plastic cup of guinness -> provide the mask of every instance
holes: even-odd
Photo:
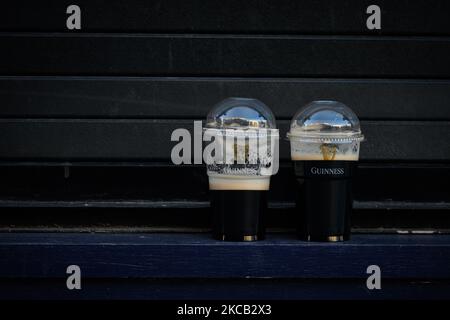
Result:
[[[336,242],[350,239],[350,219],[352,208],[352,178],[359,156],[360,143],[364,138],[361,132],[359,119],[351,109],[342,103],[335,101],[322,100],[311,102],[296,113],[291,122],[290,130],[287,135],[291,146],[291,156],[297,181],[299,186],[297,199],[298,223],[298,233],[301,240],[312,241]]]
[[[228,98],[215,106],[208,114],[203,132],[203,139],[205,143],[204,154],[209,182],[213,220],[213,237],[220,240],[231,241],[252,241],[264,239],[265,235],[264,217],[267,209],[267,195],[270,185],[270,177],[278,170],[278,144],[279,134],[275,121],[274,115],[268,107],[256,99],[238,98]]]

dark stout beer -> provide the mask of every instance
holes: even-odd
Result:
[[[339,102],[331,101],[316,101],[309,104],[294,116],[288,136],[291,142],[291,158],[294,164],[294,170],[298,184],[297,200],[298,234],[301,239],[309,241],[342,241],[350,239],[350,218],[352,210],[352,179],[359,156],[359,145],[363,138],[357,116],[347,107]]]
[[[213,221],[213,237],[220,240],[241,241],[248,241],[261,240],[265,238],[265,227],[264,220],[267,208],[267,191],[245,190],[211,190],[211,202]]]
[[[354,167],[354,161],[294,161],[295,174],[298,182],[298,188],[297,207],[299,212],[298,231],[300,239],[312,241],[335,241],[348,240],[350,237],[350,217],[352,209],[352,188],[351,184]]]
[[[216,105],[208,115],[204,132],[204,140],[209,141],[214,140],[214,156],[207,158],[207,170],[209,181],[214,238],[222,240],[239,241],[249,241],[260,240],[265,237],[264,217],[267,209],[267,194],[270,184],[270,176],[276,173],[275,161],[277,161],[278,133],[275,124],[275,119],[270,109],[261,102],[255,99],[229,98]]]

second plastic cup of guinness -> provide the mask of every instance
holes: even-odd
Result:
[[[267,204],[267,194],[270,184],[270,177],[277,172],[278,158],[278,144],[279,134],[276,128],[275,119],[270,109],[261,102],[255,99],[239,98],[229,98],[216,105],[208,115],[204,129],[204,141],[209,144],[204,149],[209,179],[209,186],[211,197],[211,204],[213,219],[213,235],[215,239],[235,241],[249,241],[260,240],[265,237],[265,230],[264,220]]]
[[[321,100],[312,102],[297,112],[293,118],[288,136],[291,147],[291,156],[299,189],[297,194],[298,232],[300,238],[309,241],[341,241],[350,239],[350,219],[352,208],[352,178],[355,168],[355,164],[358,160],[360,143],[364,138],[361,132],[359,119],[353,111],[345,105],[336,101]]]

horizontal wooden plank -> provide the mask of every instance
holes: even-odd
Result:
[[[122,160],[126,159],[140,161],[170,160],[171,151],[176,142],[170,142],[171,133],[178,128],[184,128],[193,131],[193,121],[185,120],[131,120],[127,119],[115,120],[71,119],[0,119],[0,159],[5,160],[17,159],[64,160]],[[450,157],[450,144],[444,142],[450,139],[450,123],[441,121],[416,122],[412,121],[387,121],[383,122],[363,121],[362,129],[367,139],[361,146],[361,160],[448,161]],[[286,159],[290,158],[289,143],[284,138],[290,121],[278,121],[280,129],[280,159]]]
[[[376,4],[381,8],[382,18],[382,30],[368,30],[366,26],[366,9],[373,1],[347,0],[337,2],[332,0],[309,1],[305,0],[271,0],[265,1],[249,0],[245,1],[229,0],[225,2],[218,0],[186,0],[181,2],[174,0],[152,0],[146,1],[134,0],[125,2],[118,0],[77,0],[76,4],[81,8],[82,25],[81,32],[101,31],[156,32],[162,31],[193,32],[248,32],[271,33],[326,33],[427,34],[450,34],[450,24],[447,14],[450,10],[448,0],[417,1],[399,0],[395,1],[377,0]],[[66,8],[73,2],[61,1],[7,1],[2,7],[0,18],[0,30],[55,31],[68,31],[66,27]]]
[[[0,74],[5,75],[128,75],[219,76],[223,75],[232,76],[351,77],[377,77],[450,78],[450,39],[446,37],[423,38],[419,37],[320,36],[189,35],[98,34],[30,33],[1,33],[0,40],[5,49],[0,52]]]
[[[269,235],[266,241],[246,243],[213,241],[208,235],[196,234],[50,234],[0,233],[0,278],[65,278],[67,265],[79,264],[84,278],[276,278],[367,278],[366,270],[369,265],[376,264],[381,268],[383,278],[424,279],[450,278],[450,236],[372,235],[354,235],[352,241],[341,243],[312,243],[304,242],[285,236]]]
[[[135,199],[127,200],[118,199],[102,200],[91,199],[79,200],[62,200],[58,199],[52,200],[9,199],[4,199],[0,198],[0,208],[131,208],[162,209],[201,209],[210,207],[210,201],[188,200],[139,200]],[[355,200],[353,203],[353,209],[374,210],[450,210],[450,202],[429,202],[407,201],[394,201],[390,200],[378,201],[359,201]],[[290,209],[295,207],[295,202],[282,202],[276,201],[268,203],[269,208],[282,209]]]
[[[177,201],[130,201],[117,199],[103,202],[88,201],[24,201],[2,200],[1,207],[0,232],[79,232],[90,233],[94,232],[145,233],[165,232],[172,233],[200,232],[210,234],[211,230],[211,214],[208,201]],[[371,201],[355,201],[351,219],[353,233],[376,234],[450,234],[450,207],[448,202],[444,203],[388,202],[390,201],[377,202],[377,207]],[[290,235],[294,234],[299,213],[292,202],[270,202],[266,217],[265,227],[268,234],[273,232]]]
[[[165,312],[169,310],[168,302],[163,300],[191,300],[195,299],[210,300],[224,300],[229,301],[231,291],[233,300],[247,299],[258,300],[291,300],[287,302],[268,302],[278,309],[285,311],[291,309],[293,313],[301,308],[303,313],[309,306],[313,311],[318,304],[311,303],[311,299],[328,300],[335,300],[329,303],[335,313],[341,308],[342,312],[346,312],[355,305],[347,303],[343,300],[367,300],[390,299],[401,300],[410,299],[433,300],[449,299],[450,283],[446,280],[429,280],[425,281],[411,280],[397,280],[382,279],[382,290],[367,290],[364,279],[242,279],[88,279],[82,278],[82,290],[67,290],[64,279],[0,279],[0,299],[11,306],[11,300],[65,300],[75,299],[114,300],[109,303],[102,302],[106,310],[114,312],[118,299],[157,300],[154,306],[145,301],[145,310],[154,310],[162,306]],[[402,316],[407,312],[413,313],[412,304],[417,305],[417,301],[411,301],[405,305],[397,301],[391,301],[395,306],[402,310]],[[33,312],[36,313],[36,305],[45,308],[44,304],[33,303]],[[174,314],[180,302],[172,301]],[[136,310],[137,304],[126,304]],[[380,315],[387,309],[379,309]],[[304,300],[308,300],[303,304],[297,300]],[[49,309],[42,309],[44,315]],[[363,306],[360,301],[356,305]],[[391,310],[393,305],[387,304]],[[436,304],[432,303],[434,311]],[[64,305],[59,301],[58,306]],[[321,301],[321,308],[325,303]]]
[[[34,212],[31,216],[41,216],[46,210],[38,211],[38,207],[55,208],[109,208],[132,208],[173,209],[194,209],[185,215],[196,214],[196,210],[207,209],[209,205],[208,180],[205,167],[201,165],[187,166],[166,165],[144,166],[140,163],[116,166],[102,163],[89,166],[71,163],[63,167],[58,164],[54,166],[42,165],[36,163],[32,166],[0,166],[0,175],[2,179],[0,186],[0,206],[5,208],[33,208]],[[355,203],[353,208],[368,210],[448,210],[450,201],[450,167],[436,163],[410,166],[400,163],[394,164],[379,162],[376,166],[360,161],[356,175],[353,180]],[[271,187],[269,193],[269,206],[275,210],[274,215],[283,210],[293,208],[297,185],[290,161],[281,162],[279,172],[271,178]],[[55,215],[73,215],[60,209]],[[18,210],[10,215],[16,216]],[[441,224],[433,224],[436,228]],[[425,192],[422,186],[427,186]]]
[[[331,98],[345,103],[351,107],[361,119],[432,119],[449,120],[450,81],[440,80],[387,80],[365,79],[338,79],[214,78],[191,78],[77,77],[0,77],[0,100],[2,104],[0,111],[0,117],[30,117],[121,118],[203,118],[216,102],[231,96],[255,97],[266,103],[273,111],[277,118],[290,119],[300,107],[311,101],[326,98]]]
[[[153,232],[210,232],[211,226],[211,212],[209,205],[208,197],[203,201],[194,199],[181,201],[134,200],[114,199],[101,201],[89,200],[76,200],[64,199],[64,195],[59,196],[55,195],[58,201],[46,200],[27,201],[23,199],[2,200],[0,226],[0,232],[113,232],[130,233]],[[450,213],[449,202],[438,202],[428,203],[409,201],[375,201],[359,200],[354,202],[354,209],[352,213],[352,231],[360,233],[381,233],[450,234]],[[270,201],[265,224],[267,232],[294,233],[299,212],[291,201]],[[37,193],[36,189],[30,189],[29,193]],[[171,199],[172,195],[168,194],[166,198]],[[155,187],[149,182],[149,188]],[[157,197],[149,195],[149,199]],[[269,195],[273,193],[273,186]]]

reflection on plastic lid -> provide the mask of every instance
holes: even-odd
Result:
[[[342,103],[336,101],[326,100],[318,100],[310,103],[297,112],[294,116],[291,122],[290,131],[287,135],[289,139],[308,142],[337,142],[362,141],[364,137],[361,132],[360,123],[358,118],[354,112],[348,107]]]
[[[206,128],[228,129],[227,128],[233,129],[256,128],[264,128],[269,129],[276,128],[275,118],[271,110],[263,103],[257,99],[241,98],[228,98],[215,105],[208,115],[206,121]]]

